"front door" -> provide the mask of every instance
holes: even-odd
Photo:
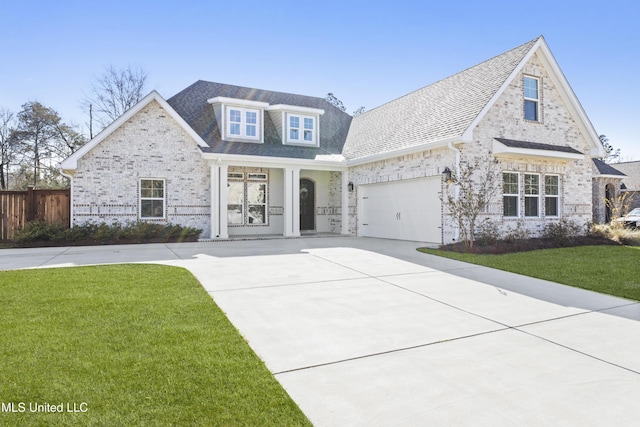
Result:
[[[300,182],[300,230],[303,231],[315,230],[315,185],[312,180],[302,178]]]

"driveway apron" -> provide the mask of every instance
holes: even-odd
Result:
[[[113,247],[35,251],[32,266],[51,266],[130,261],[155,262],[186,267],[193,273],[312,422],[316,426],[463,425],[637,425],[637,404],[640,392],[640,303],[422,254],[415,250],[421,243],[344,237]],[[16,267],[29,267],[24,255],[1,251],[0,268],[8,268],[10,256]]]

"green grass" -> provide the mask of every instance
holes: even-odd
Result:
[[[507,271],[608,294],[635,300],[640,300],[640,247],[622,246],[583,246],[557,249],[548,249],[499,255],[489,255],[471,254],[429,249],[419,249],[423,252]]]
[[[14,271],[0,272],[0,403],[25,403],[24,413],[0,412],[0,425],[44,425],[165,426],[169,425],[274,426],[311,425],[307,419],[192,275],[182,268],[153,265],[118,265],[108,266]],[[77,404],[84,403],[85,413],[31,413],[29,404]]]

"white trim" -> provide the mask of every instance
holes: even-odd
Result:
[[[561,201],[562,190],[561,181],[561,176],[558,174],[550,173],[548,174],[544,174],[542,180],[544,183],[544,191],[542,192],[543,202],[543,212],[540,213],[546,218],[559,218],[562,216]],[[555,195],[549,195],[547,192],[547,187],[546,178],[552,176],[557,177],[557,181],[558,193]],[[547,209],[547,198],[555,198],[557,201],[557,215],[547,215],[546,211]]]
[[[600,178],[617,179],[621,179],[621,180],[627,177],[627,175],[622,176],[620,175],[615,175],[601,174],[597,174],[599,175],[594,175],[591,177],[596,178]]]
[[[571,153],[559,151],[546,150],[512,147],[505,145],[494,139],[493,142],[493,152],[494,156],[503,156],[508,155],[528,157],[532,157],[556,159],[572,159],[570,160],[585,159],[585,154]]]
[[[219,104],[232,105],[244,107],[263,109],[268,108],[269,104],[265,102],[256,101],[243,99],[224,97],[217,97],[211,98],[206,101],[210,104]]]
[[[318,132],[319,124],[319,117],[314,115],[305,115],[289,112],[284,112],[283,141],[284,145],[292,145],[312,147],[317,147],[319,144]],[[304,139],[305,128],[304,123],[305,119],[309,119],[313,120],[313,126],[311,130],[312,134],[312,140],[308,141]],[[298,118],[299,122],[297,127],[299,138],[297,139],[291,139],[290,134],[292,128],[291,123],[291,118]]]
[[[109,136],[122,125],[132,118],[136,114],[153,101],[157,101],[160,105],[178,124],[200,147],[210,147],[162,97],[156,90],[151,92],[135,105],[128,110],[116,120],[108,126],[86,144],[60,163],[60,168],[68,173],[77,169],[77,161],[81,158],[101,142]]]
[[[206,153],[202,152],[203,158],[210,161],[223,162],[234,166],[255,167],[281,168],[289,167],[312,170],[325,171],[340,171],[347,170],[348,166],[344,161],[324,161],[312,159],[302,159],[247,155],[210,153]]]
[[[308,107],[296,106],[284,104],[274,104],[276,105],[271,105],[266,108],[267,111],[285,111],[289,112],[306,114],[317,115],[322,115],[325,113],[325,109],[320,109]]]
[[[434,149],[447,147],[451,144],[460,143],[469,143],[473,141],[469,140],[464,140],[458,137],[455,137],[442,140],[421,144],[414,146],[388,152],[376,154],[347,161],[347,165],[351,167],[378,161],[395,158],[401,156],[413,154]]]
[[[520,195],[521,191],[520,186],[521,181],[519,172],[511,171],[502,171],[502,203],[503,207],[502,212],[502,218],[508,218],[506,219],[517,218],[521,218],[521,199]],[[517,193],[504,193],[504,174],[512,174],[516,175],[518,181],[517,184]],[[516,215],[504,215],[504,196],[509,197],[516,197]]]
[[[138,181],[139,185],[138,202],[139,209],[138,214],[138,219],[143,220],[166,220],[167,203],[166,186],[166,179],[162,178],[140,177]],[[162,200],[162,217],[154,216],[144,217],[142,211],[142,204],[143,200]],[[153,181],[162,181],[162,197],[143,197],[142,192],[142,181],[152,181],[152,186],[151,190],[153,193]]]
[[[522,218],[541,218],[541,191],[542,187],[541,182],[541,174],[534,172],[523,172],[522,188],[524,207],[523,205]],[[527,184],[526,181],[526,175],[533,176],[538,176],[538,183],[537,188],[538,192],[536,196],[536,194],[529,194],[525,193]],[[527,215],[526,208],[527,208],[526,204],[527,198],[537,198],[537,215]]]

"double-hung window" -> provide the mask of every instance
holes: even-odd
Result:
[[[545,175],[545,216],[555,217],[559,216],[559,175]]]
[[[517,217],[519,208],[519,175],[516,173],[503,173],[503,215],[506,217]]]
[[[235,138],[259,139],[259,110],[234,107],[227,107],[227,137]]]
[[[165,180],[161,179],[140,179],[140,219],[164,219],[165,215]]]
[[[524,174],[524,185],[525,217],[535,217],[539,216],[540,196],[540,175],[536,174]]]
[[[287,123],[287,142],[291,143],[316,144],[316,118],[312,116],[307,116],[289,113]]]
[[[524,119],[531,121],[540,121],[540,113],[539,80],[536,78],[525,76],[524,79]]]

